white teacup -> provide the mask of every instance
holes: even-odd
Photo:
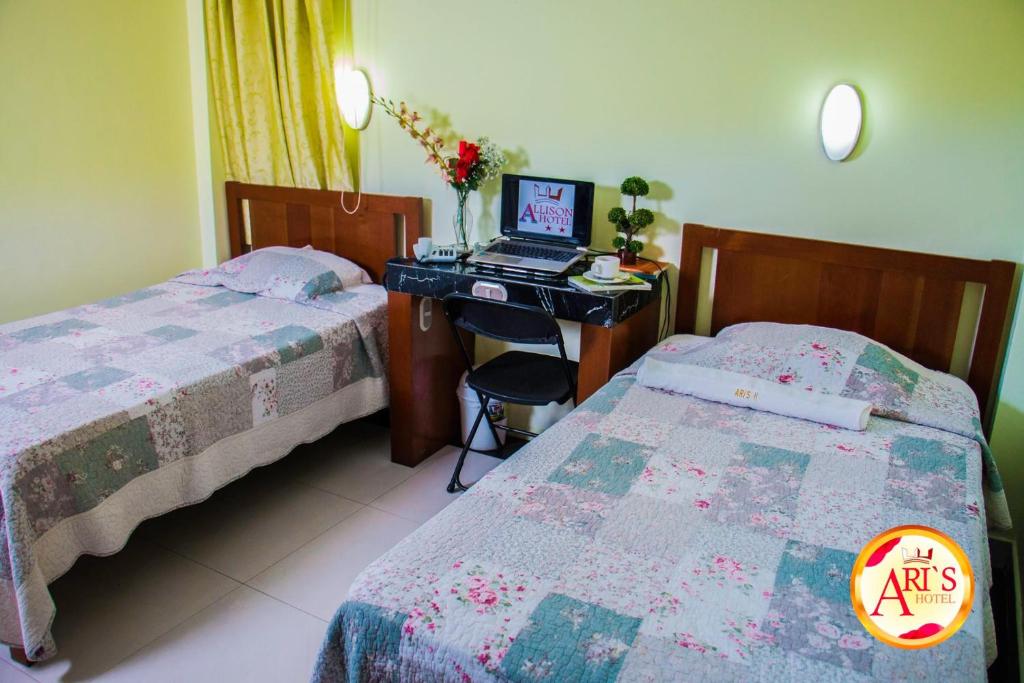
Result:
[[[590,271],[595,275],[602,278],[613,278],[618,275],[620,268],[620,259],[616,256],[608,255],[596,256]]]

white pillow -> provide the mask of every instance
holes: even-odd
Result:
[[[215,268],[190,270],[176,277],[172,281],[208,286],[222,286],[231,290],[285,300],[309,301],[322,295],[373,282],[365,270],[351,261],[340,256],[306,247],[300,248],[276,246],[256,250],[225,262]]]

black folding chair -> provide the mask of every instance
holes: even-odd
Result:
[[[554,402],[560,404],[575,398],[579,364],[568,360],[560,328],[552,315],[540,307],[481,299],[462,294],[450,294],[443,299],[444,310],[467,367],[467,386],[475,391],[480,401],[480,408],[461,453],[447,489],[450,493],[467,488],[460,481],[461,469],[481,421],[486,421],[497,444],[501,443],[496,429],[529,437],[537,435],[528,431],[494,425],[487,417],[489,400],[537,406]],[[521,351],[506,352],[475,368],[459,330],[501,341],[532,345],[557,345],[560,357]]]

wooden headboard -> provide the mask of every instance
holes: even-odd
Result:
[[[395,256],[410,256],[412,245],[422,234],[423,202],[421,198],[362,193],[357,211],[350,215],[341,208],[341,192],[248,184],[229,181],[226,186],[231,255],[235,257],[251,250],[269,246],[291,246],[300,247],[310,244],[317,249],[334,253],[349,259],[366,269],[375,282],[382,283],[386,261]],[[351,209],[357,202],[357,193],[346,193],[346,205]],[[248,206],[248,224],[246,220],[246,202]]]
[[[676,328],[679,333],[695,332],[704,258],[712,258],[710,335],[734,323],[760,321],[819,325],[858,332],[890,347],[932,369],[950,371],[966,288],[972,282],[984,287],[966,379],[978,397],[986,433],[993,414],[993,399],[1001,374],[1016,263],[969,259],[685,224],[683,233]]]

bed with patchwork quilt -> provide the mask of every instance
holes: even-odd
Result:
[[[986,520],[1002,526],[1010,522],[998,474],[977,425],[978,407],[971,390],[957,378],[931,371],[860,335],[826,328],[759,323],[726,328],[713,340],[669,339],[648,353],[662,360],[719,368],[819,392],[869,400],[874,408],[864,432],[644,388],[628,369],[360,574],[329,627],[313,676],[316,681],[448,681],[915,680],[942,673],[949,680],[983,680],[994,653]],[[955,636],[924,650],[900,650],[876,640],[862,627],[850,603],[850,572],[860,549],[880,532],[906,523],[930,526],[949,534],[968,554],[979,585],[969,618]]]
[[[69,569],[79,555],[116,553],[141,521],[202,499],[255,467],[277,460],[301,443],[319,438],[340,424],[386,407],[386,293],[379,285],[363,285],[361,274],[344,286],[305,253],[299,266],[286,254],[247,256],[218,271],[197,271],[165,283],[92,304],[0,326],[0,484],[3,505],[0,532],[0,639],[41,660],[56,651],[49,629],[56,610],[46,585]],[[274,285],[252,287],[256,275]]]

